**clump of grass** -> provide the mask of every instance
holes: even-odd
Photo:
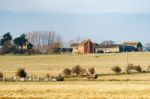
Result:
[[[112,71],[113,71],[118,74],[120,74],[122,70],[119,66],[114,66],[113,68],[112,66]]]
[[[24,68],[19,68],[16,73],[17,76],[21,78],[26,78],[27,74]]]

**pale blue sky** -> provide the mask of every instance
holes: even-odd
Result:
[[[11,32],[14,36],[18,36],[22,33],[27,32],[37,31],[41,30],[54,31],[62,35],[63,39],[68,40],[75,39],[78,35],[82,38],[91,38],[93,41],[100,42],[104,40],[127,41],[133,41],[150,42],[150,0],[0,0],[0,35],[6,32]]]

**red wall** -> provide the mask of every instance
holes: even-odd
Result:
[[[84,53],[94,53],[94,47],[92,42],[91,41],[87,41],[84,45]]]

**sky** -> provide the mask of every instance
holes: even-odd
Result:
[[[144,43],[150,42],[150,13],[150,0],[0,0],[0,36],[7,32],[11,32],[14,37],[18,36],[23,33],[35,31],[53,31],[61,35],[64,41],[74,40],[78,37],[83,38],[89,38],[93,41],[99,43],[105,40],[114,40],[116,43],[126,41],[140,41]]]

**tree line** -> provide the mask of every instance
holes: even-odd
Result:
[[[0,39],[0,54],[5,54],[12,53],[16,54],[18,53],[22,54],[27,53],[31,54],[32,53],[43,53],[54,52],[56,49],[61,47],[62,43],[62,39],[60,35],[54,32],[44,31],[37,31],[35,32],[30,32],[21,34],[20,36],[13,39],[13,38],[10,32],[4,34]]]

